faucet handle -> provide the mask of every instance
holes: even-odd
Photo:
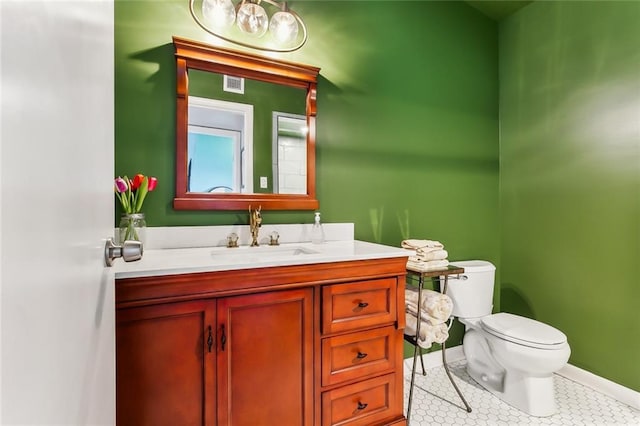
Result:
[[[233,248],[238,247],[238,235],[235,233],[230,233],[227,237],[227,247],[229,248]]]
[[[279,236],[278,232],[274,231],[272,233],[271,231],[269,245],[274,246],[280,245],[279,244],[279,240],[278,242]]]

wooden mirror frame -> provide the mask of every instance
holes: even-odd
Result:
[[[176,193],[173,203],[174,210],[246,210],[251,206],[256,207],[261,206],[265,210],[313,210],[318,208],[319,204],[316,197],[315,162],[317,78],[320,68],[273,59],[238,51],[216,47],[200,42],[173,36],[177,70],[176,79],[177,87],[176,110]],[[307,151],[307,194],[269,194],[255,193],[251,194],[231,193],[199,193],[187,192],[188,146],[188,98],[189,94],[188,77],[188,69],[193,69],[224,74],[299,88],[306,89]]]

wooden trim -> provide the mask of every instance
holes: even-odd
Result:
[[[398,277],[398,271],[404,271],[406,258],[396,258],[340,262],[321,264],[288,266],[174,275],[117,279],[116,284],[116,306],[119,308],[197,299],[207,297],[215,297],[244,294],[268,290],[293,288],[306,286],[330,284],[391,277]]]
[[[173,203],[174,209],[179,210],[246,210],[250,206],[256,207],[261,206],[263,210],[313,210],[317,209],[319,205],[318,200],[307,195],[298,196],[294,195],[272,194],[251,194],[241,195],[242,199],[239,199],[238,194],[221,194],[214,196],[198,193],[186,193],[186,183],[186,179],[177,180],[177,185],[185,189],[183,196],[174,198]]]
[[[220,71],[235,68],[238,76],[259,79],[263,81],[269,81],[273,78],[285,81],[290,85],[296,82],[304,82],[315,83],[320,69],[318,67],[275,59],[237,50],[217,47],[201,42],[180,37],[173,35],[173,41],[176,51],[176,57],[187,59],[196,66],[204,67],[199,69]]]
[[[268,58],[245,52],[216,47],[200,42],[174,36],[173,41],[175,50],[177,91],[176,96],[176,159],[175,196],[172,207],[176,210],[246,210],[251,206],[261,206],[263,210],[315,210],[320,206],[316,196],[316,171],[315,162],[317,98],[317,78],[320,68],[312,66]],[[307,137],[307,195],[265,194],[191,193],[187,192],[188,102],[188,69],[194,69],[225,74],[293,87],[305,89],[307,93],[306,98],[306,110],[308,130]]]

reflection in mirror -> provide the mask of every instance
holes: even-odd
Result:
[[[306,179],[307,172],[306,144],[308,129],[306,123],[306,117],[302,115],[273,111],[273,162],[274,192],[290,194],[307,194]]]
[[[210,167],[222,167],[227,170],[236,170],[240,184],[233,184],[217,182],[200,189],[190,185],[187,192],[211,192],[206,189],[216,186],[222,192],[249,194],[254,193],[306,194],[306,181],[302,193],[298,184],[291,192],[285,187],[278,189],[276,169],[272,169],[272,163],[278,160],[271,148],[272,132],[278,128],[271,125],[273,110],[284,111],[291,116],[301,116],[306,123],[305,108],[306,94],[303,89],[215,73],[192,70],[189,77],[190,92],[188,116],[189,126],[194,125],[193,113],[198,114],[197,120],[199,124],[206,122],[205,127],[218,131],[240,131],[242,156],[229,154],[224,160],[220,158],[215,162],[208,162]],[[206,163],[200,161],[202,172],[211,175],[215,171],[203,169]],[[242,111],[247,107],[253,108],[249,122],[248,113]],[[302,146],[306,151],[306,133]],[[306,163],[301,174],[306,177]],[[202,106],[207,101],[211,102],[209,106]],[[229,177],[224,179],[229,182]]]
[[[253,152],[253,106],[211,99],[190,96],[188,105],[188,153],[187,192],[204,193],[253,193],[253,168],[246,164],[252,164]]]
[[[174,37],[176,65],[176,193],[173,204],[176,210],[245,210],[250,206],[261,206],[265,210],[317,210],[315,171],[316,91],[319,68],[212,46],[201,42]],[[276,111],[280,118],[273,119]]]

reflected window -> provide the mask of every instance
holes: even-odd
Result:
[[[253,106],[249,105],[197,97],[189,97],[187,151],[187,192],[206,193],[253,193],[253,130]]]
[[[242,148],[240,143],[241,137],[241,132],[197,126],[188,126],[188,192],[218,192],[240,192],[242,184],[240,162]]]
[[[307,134],[306,117],[302,115],[279,112],[273,112],[273,127],[274,131],[273,142],[273,158],[274,192],[284,194],[307,194]]]

